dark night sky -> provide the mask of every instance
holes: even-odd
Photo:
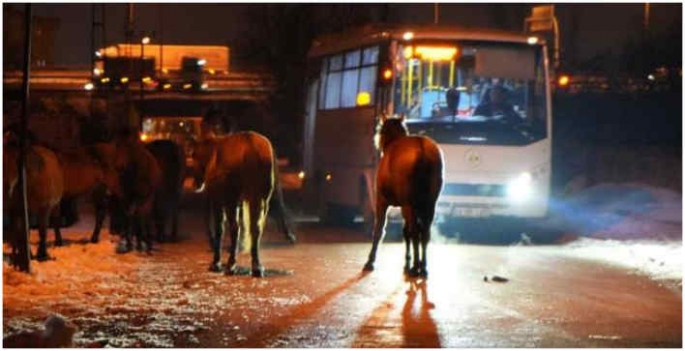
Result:
[[[138,3],[135,7],[136,31],[160,31],[160,8],[164,15],[163,33],[164,43],[209,44],[228,44],[235,48],[240,42],[241,34],[249,29],[249,24],[242,21],[247,7],[259,5],[233,4],[193,4],[171,3],[162,4]],[[640,3],[628,4],[556,4],[556,11],[561,25],[563,52],[569,55],[571,50],[577,59],[586,59],[608,50],[619,51],[628,38],[637,37],[641,28],[644,5]],[[56,65],[86,65],[90,60],[90,36],[91,4],[46,4],[33,4],[35,15],[58,17],[61,21],[57,36],[56,51]],[[440,4],[440,23],[479,27],[492,25],[493,7],[505,5],[505,12],[509,13],[508,25],[518,30],[522,27],[523,18],[518,19],[515,12],[510,11],[509,5],[463,4]],[[433,3],[416,3],[390,4],[390,17],[393,22],[418,23],[433,23]],[[673,22],[682,23],[682,4],[651,4],[650,22],[654,31],[664,30]],[[107,42],[123,42],[126,4],[106,4]],[[577,19],[576,25],[578,29],[573,36],[572,26],[573,18]],[[23,5],[13,4],[17,9],[22,9]]]

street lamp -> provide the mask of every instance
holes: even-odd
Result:
[[[150,43],[150,36],[144,36],[141,40],[141,46],[140,69],[140,121],[138,122],[142,123],[144,116],[144,108],[143,104],[144,98],[144,83],[143,79],[145,66],[144,65],[144,51],[145,45]]]

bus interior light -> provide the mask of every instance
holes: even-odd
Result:
[[[409,40],[413,39],[414,35],[414,33],[412,32],[405,32],[403,35],[403,39],[408,41]]]
[[[417,46],[414,51],[417,56],[425,60],[438,61],[448,61],[453,60],[456,56],[458,52],[458,48],[453,46],[454,47],[440,46]]]
[[[300,171],[298,174],[298,178],[300,179],[304,179],[306,175],[304,171]]]
[[[127,77],[122,77],[120,80],[121,83],[127,83],[129,80],[129,78]]]
[[[538,38],[534,36],[530,36],[532,37],[528,37],[527,41],[529,45],[534,45],[538,43]]]
[[[84,89],[88,91],[89,91],[93,90],[94,86],[92,83],[87,83],[84,85]]]

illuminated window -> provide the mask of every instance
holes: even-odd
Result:
[[[356,102],[359,91],[369,92],[370,96],[370,104],[373,104],[379,53],[379,47],[375,46],[350,51],[323,59],[322,63],[321,80],[319,95],[319,108],[323,109],[352,108],[357,106]]]

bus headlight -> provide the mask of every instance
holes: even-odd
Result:
[[[532,177],[530,173],[524,172],[514,179],[509,182],[506,189],[507,196],[511,201],[519,202],[528,200],[531,196],[533,191],[532,182]]]

